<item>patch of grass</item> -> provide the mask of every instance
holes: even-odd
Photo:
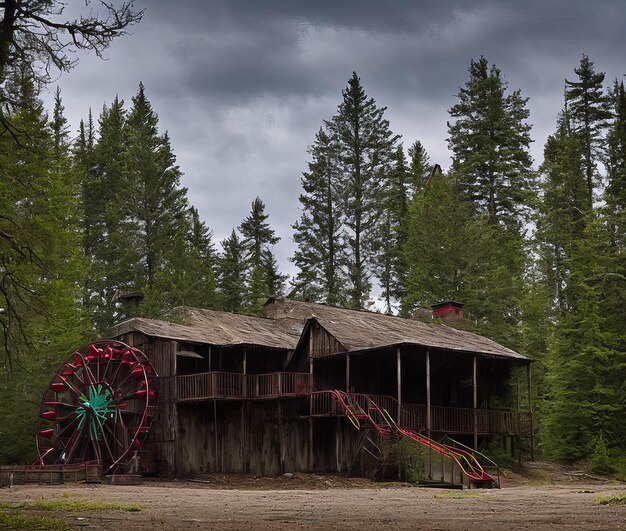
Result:
[[[38,500],[35,505],[38,508],[48,510],[82,511],[105,510],[115,510],[131,512],[141,511],[144,507],[139,504],[130,504],[107,502],[98,502],[79,499],[74,500],[60,501]]]
[[[477,498],[481,496],[477,491],[473,490],[453,490],[439,494],[434,495],[434,498],[449,499],[468,499]]]
[[[604,505],[626,505],[626,493],[617,494],[609,497],[603,496],[597,496],[596,501]]]
[[[11,514],[4,510],[0,509],[0,529],[21,530],[34,530],[38,531],[57,530],[64,531],[70,529],[70,526],[63,520],[56,518],[37,516],[25,516],[17,514]]]
[[[80,495],[79,493],[69,491],[71,492],[66,492],[62,494],[62,497],[65,498],[79,497]]]

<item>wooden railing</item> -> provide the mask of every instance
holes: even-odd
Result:
[[[177,399],[181,402],[215,399],[267,399],[283,397],[311,396],[311,414],[315,416],[334,416],[343,414],[342,408],[337,404],[337,400],[331,393],[313,392],[312,379],[310,373],[277,372],[257,375],[221,372],[208,372],[177,377]],[[532,416],[530,412],[431,406],[431,431],[447,433],[473,433],[475,418],[477,425],[477,433],[531,436]],[[386,410],[399,425],[423,431],[428,429],[427,422],[427,409],[426,405],[404,403],[400,406],[395,398],[387,395],[366,395],[350,393],[353,400],[365,409],[369,407],[368,399],[374,401],[378,407]]]
[[[436,406],[431,406],[431,431],[447,433],[474,433],[474,413],[476,413],[478,433],[483,434],[499,434],[531,436],[531,413],[514,411],[477,409]],[[395,397],[383,395],[365,395],[350,393],[349,397],[364,410],[371,406],[367,400],[368,396],[379,407],[386,410],[399,425],[421,431],[427,430],[427,405],[402,403],[400,407]],[[315,416],[330,416],[343,415],[344,411],[338,404],[336,399],[331,393],[318,392],[313,394],[311,414]]]
[[[177,378],[177,397],[179,401],[198,400],[209,398],[242,398],[243,384],[242,374],[237,373],[219,372],[210,372],[179,376]]]
[[[311,391],[311,375],[307,373],[280,372],[256,375],[245,375],[240,373],[208,372],[181,376],[177,376],[177,401],[193,401],[217,398],[248,398],[252,399],[273,398],[288,396],[308,395]]]
[[[502,434],[531,436],[531,412],[496,410],[461,408],[434,406],[431,409],[432,431],[455,433],[470,433],[474,431],[474,414],[476,412],[477,432],[483,434]]]

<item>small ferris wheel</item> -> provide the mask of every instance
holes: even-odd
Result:
[[[39,464],[73,464],[95,462],[101,465],[104,472],[114,473],[130,462],[145,440],[156,413],[158,396],[156,387],[157,375],[148,358],[142,352],[119,341],[96,341],[78,350],[68,357],[56,373],[45,391],[41,402],[36,436]]]

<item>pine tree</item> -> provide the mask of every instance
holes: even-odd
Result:
[[[48,121],[38,90],[28,72],[22,72],[12,79],[9,88],[14,104],[7,114],[17,136],[0,133],[0,212],[0,231],[13,237],[20,228],[20,238],[25,237],[29,246],[0,246],[0,267],[3,272],[0,279],[0,341],[4,351],[3,362],[0,366],[0,389],[5,407],[0,408],[0,462],[33,460],[31,440],[42,388],[50,373],[71,350],[88,339],[90,324],[83,318],[78,301],[84,270],[80,248],[80,216],[78,183],[71,169],[68,136],[60,93],[56,94],[52,121]],[[20,369],[12,372],[12,361]]]
[[[137,271],[134,281],[137,288],[152,288],[155,282],[155,277],[164,264],[164,257],[176,237],[180,235],[180,224],[184,219],[187,209],[186,189],[180,186],[181,171],[177,165],[167,133],[161,135],[158,131],[158,117],[145,95],[144,87],[141,83],[137,94],[132,100],[133,104],[125,124],[125,131],[127,142],[125,165],[132,201],[129,224],[134,223],[138,230],[134,236],[137,240],[131,243],[139,253],[139,261],[141,268]]]
[[[403,260],[402,251],[406,243],[406,229],[408,210],[408,194],[410,175],[402,145],[399,145],[396,150],[392,168],[387,178],[386,190],[381,201],[382,212],[380,229],[381,233],[380,246],[376,255],[375,273],[382,290],[381,297],[385,305],[386,314],[392,314],[393,306],[397,298],[401,297],[402,293],[403,278],[406,270],[406,265]]]
[[[239,229],[243,238],[242,242],[246,253],[245,257],[247,269],[248,304],[253,313],[259,313],[266,299],[275,294],[270,289],[278,289],[282,291],[282,278],[275,269],[276,263],[271,253],[271,247],[277,243],[280,239],[267,221],[269,215],[265,213],[265,203],[257,196],[252,204],[250,213],[241,224]],[[271,280],[271,285],[266,281]]]
[[[592,453],[595,438],[601,433],[606,436],[610,446],[624,449],[624,437],[626,433],[626,421],[623,414],[623,405],[626,398],[626,352],[623,348],[623,339],[619,338],[610,324],[611,318],[605,307],[607,273],[613,273],[605,268],[607,243],[606,228],[599,218],[595,217],[587,224],[584,234],[576,241],[572,251],[572,263],[569,290],[570,298],[568,310],[560,314],[549,347],[546,378],[549,386],[543,422],[542,440],[549,455],[572,461],[587,457]]]
[[[559,117],[558,131],[547,139],[544,151],[544,161],[540,170],[543,175],[542,199],[539,205],[536,238],[539,243],[540,266],[546,286],[556,309],[565,309],[568,304],[567,289],[571,272],[570,260],[575,242],[581,238],[590,214],[584,166],[584,148],[577,134],[571,132],[567,107]]]
[[[410,172],[411,176],[410,191],[410,195],[411,197],[422,189],[431,172],[432,164],[431,166],[430,158],[424,147],[420,141],[415,141],[410,147],[408,151],[410,162]]]
[[[91,263],[88,285],[88,304],[96,329],[105,336],[116,318],[115,292],[125,292],[132,287],[139,256],[135,251],[135,240],[131,235],[136,235],[137,229],[132,219],[133,205],[132,200],[133,194],[127,174],[126,157],[127,142],[125,130],[126,114],[123,101],[116,97],[110,107],[104,106],[98,121],[98,138],[93,149],[92,161],[84,173],[83,190],[85,217],[86,247]],[[81,154],[89,158],[89,141],[80,140]]]
[[[337,153],[339,164],[339,182],[341,186],[341,207],[344,217],[348,255],[348,277],[349,281],[348,306],[355,308],[363,308],[371,292],[371,277],[375,263],[376,252],[380,244],[381,204],[398,137],[390,131],[388,122],[384,117],[385,107],[378,108],[374,99],[367,97],[357,74],[353,73],[346,88],[342,91],[343,99],[335,116],[325,124]]]
[[[212,233],[200,219],[198,211],[192,206],[188,211],[183,222],[178,225],[179,232],[175,235],[163,257],[163,266],[157,271],[153,285],[147,288],[142,306],[142,312],[153,317],[171,317],[173,309],[179,306],[188,306],[206,308],[220,308],[216,277],[217,258],[212,241]]]
[[[607,98],[603,91],[604,73],[596,73],[593,61],[583,54],[579,67],[574,70],[578,78],[577,82],[565,80],[566,87],[565,98],[568,103],[574,130],[577,134],[582,144],[585,158],[585,171],[586,175],[589,209],[593,205],[596,176],[596,164],[599,158],[599,153],[602,146],[602,135],[607,125],[610,115]]]
[[[448,175],[438,174],[411,199],[406,224],[406,243],[403,249],[403,261],[408,266],[404,279],[404,291],[401,303],[401,314],[408,315],[416,308],[429,306],[446,299],[459,299],[467,303],[466,294],[462,293],[464,282],[463,274],[468,269],[473,253],[471,248],[479,242],[470,238],[468,223],[470,218],[468,205],[458,198],[452,179]]]
[[[246,301],[246,288],[245,284],[246,278],[245,247],[233,228],[231,235],[220,243],[223,251],[218,263],[219,278],[218,283],[224,310],[239,313],[245,309]]]
[[[452,172],[456,178],[459,191],[463,199],[474,205],[475,212],[489,215],[490,221],[518,226],[527,219],[534,192],[532,162],[529,152],[531,125],[526,122],[530,114],[526,106],[528,99],[522,97],[519,90],[506,94],[507,84],[502,78],[500,70],[494,65],[489,66],[486,58],[482,57],[477,61],[471,60],[469,68],[470,79],[458,93],[459,102],[448,111],[455,122],[448,122],[448,145],[453,154]]]
[[[302,210],[300,220],[293,225],[295,233],[293,237],[297,248],[291,260],[298,268],[298,272],[292,283],[292,295],[304,300],[314,302],[323,302],[330,305],[337,305],[345,302],[345,275],[342,266],[345,262],[345,249],[341,234],[341,212],[339,208],[338,177],[338,165],[337,154],[327,133],[321,128],[316,135],[315,143],[308,149],[312,159],[308,164],[308,171],[303,173],[301,180],[303,191],[299,198]]]

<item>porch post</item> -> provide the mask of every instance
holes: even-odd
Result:
[[[530,448],[531,452],[531,460],[534,461],[534,439],[533,416],[532,408],[531,391],[531,368],[530,362],[526,364],[527,374],[528,398],[528,409],[530,417],[530,434],[531,444]]]
[[[313,396],[312,393],[309,397],[309,454],[308,458],[309,464],[309,470],[313,472],[313,418]],[[311,340],[309,343],[309,371],[311,382],[313,382],[313,359],[312,355]]]
[[[247,352],[244,348],[242,362],[243,369],[242,372],[243,373],[242,382],[242,396],[245,397],[247,396]]]
[[[473,357],[472,384],[473,390],[473,418],[474,440],[474,449],[477,450],[478,444],[478,413],[477,408],[478,404],[477,381],[477,357],[475,354]]]
[[[431,411],[431,392],[430,363],[430,359],[429,350],[427,349],[425,358],[426,364],[426,426],[428,437],[432,436],[431,435],[432,422]]]
[[[401,422],[401,413],[402,395],[401,358],[401,351],[399,347],[397,350],[396,362],[397,368],[397,400],[398,404],[396,421],[400,426]]]
[[[350,354],[346,352],[346,361],[345,388],[346,392],[350,393]]]

